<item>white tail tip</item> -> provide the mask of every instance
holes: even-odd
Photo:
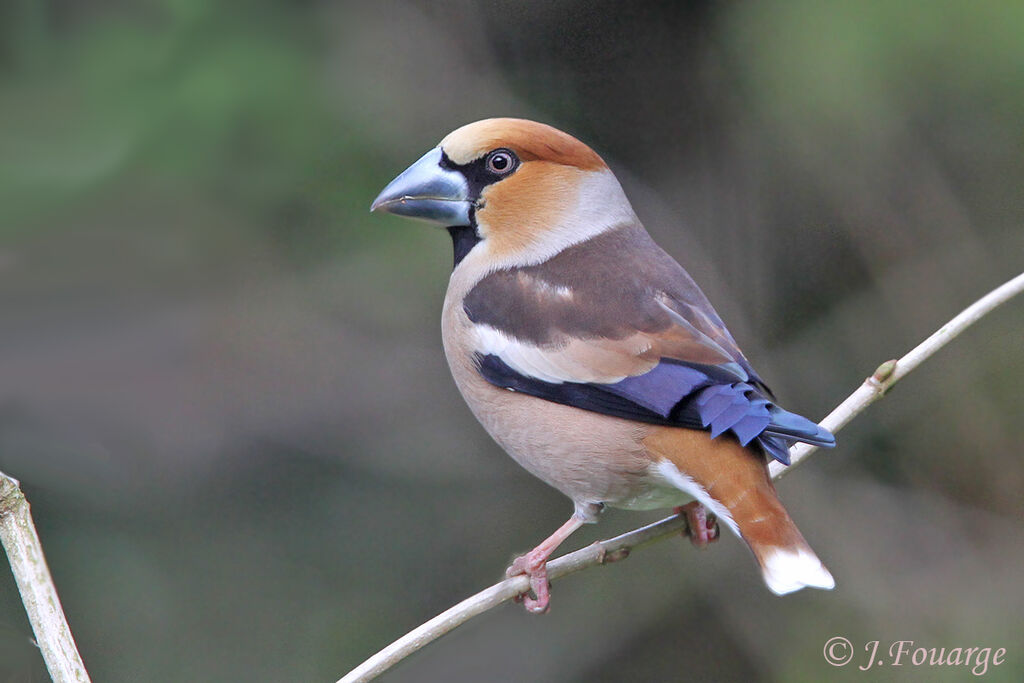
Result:
[[[762,567],[764,581],[770,590],[778,595],[784,595],[808,587],[830,590],[834,588],[835,582],[831,574],[814,554],[807,550],[793,550],[774,549],[765,555]]]

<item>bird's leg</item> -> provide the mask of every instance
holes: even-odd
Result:
[[[684,533],[698,549],[703,549],[711,542],[717,541],[719,534],[719,528],[715,516],[708,513],[705,507],[698,501],[693,501],[685,505],[674,508],[675,514],[685,514],[688,528]]]
[[[546,568],[546,563],[549,557],[563,541],[584,524],[584,520],[575,514],[550,536],[528,553],[515,559],[510,567],[506,571],[506,575],[510,577],[520,574],[526,574],[530,580],[530,588],[535,596],[531,598],[527,593],[521,596],[527,610],[534,613],[542,613],[548,610],[550,596]]]

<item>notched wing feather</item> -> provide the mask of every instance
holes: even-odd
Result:
[[[466,313],[475,326],[477,358],[482,375],[493,384],[584,409],[629,419],[711,430],[713,437],[730,430],[744,445],[757,438],[765,452],[787,463],[786,443],[793,440],[809,440],[822,446],[831,436],[812,423],[770,404],[771,394],[749,364],[707,299],[685,271],[656,245],[639,225],[619,228],[567,249],[543,264],[491,273],[470,291],[463,302]]]

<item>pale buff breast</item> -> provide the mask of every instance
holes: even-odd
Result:
[[[683,503],[687,499],[677,489],[666,486],[652,471],[652,461],[640,441],[649,433],[649,425],[602,415],[495,387],[480,376],[474,364],[472,348],[474,329],[461,304],[464,293],[480,278],[474,277],[471,258],[467,258],[454,272],[445,301],[442,319],[442,333],[445,353],[457,386],[475,416],[495,440],[525,469],[571,498],[582,512],[598,503],[634,509],[659,508]]]

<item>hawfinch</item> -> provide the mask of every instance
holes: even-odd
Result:
[[[789,464],[788,447],[796,442],[833,447],[834,436],[810,420],[780,408],[692,277],[647,234],[608,165],[593,150],[568,134],[536,122],[507,118],[482,120],[457,129],[385,187],[370,209],[428,220],[446,227],[454,242],[454,265],[442,313],[443,347],[456,384],[472,411],[492,437],[523,467],[570,498],[576,507],[571,518],[545,541],[513,563],[507,574],[528,574],[533,597],[523,596],[530,611],[545,612],[550,598],[545,563],[555,548],[584,523],[593,523],[604,506],[636,510],[683,506],[694,542],[701,546],[717,536],[716,518],[749,545],[770,591],[782,595],[808,586],[831,590],[835,581],[802,536],[778,498],[768,474],[768,458]]]

